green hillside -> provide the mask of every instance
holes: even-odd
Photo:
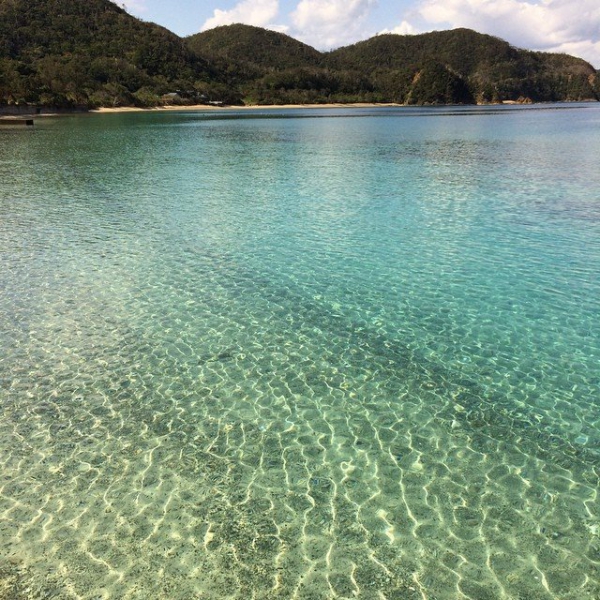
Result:
[[[192,89],[196,81],[209,81],[214,75],[206,64],[195,56],[178,36],[157,25],[143,22],[129,15],[115,4],[106,0],[0,0],[0,104],[31,103],[56,106],[95,105],[105,106],[156,103],[162,94],[170,92],[175,88]]]
[[[599,100],[598,78],[595,69],[583,60],[565,55],[538,53],[516,49],[503,40],[466,29],[460,29],[409,36],[382,35],[327,53],[321,53],[283,34],[245,25],[233,25],[213,29],[186,39],[190,48],[198,57],[218,66],[220,73],[227,73],[226,80],[247,102],[271,104],[295,102],[394,102],[404,104],[434,104],[519,101]]]
[[[217,67],[229,87],[236,90],[247,104],[295,104],[341,102],[374,102],[372,79],[369,74],[358,69],[333,66],[328,64],[327,55],[286,35],[252,26],[238,24],[219,27],[187,38],[188,46],[197,56]]]
[[[252,104],[323,103],[334,101],[349,102],[362,100],[364,93],[370,91],[371,85],[367,77],[354,74],[349,82],[346,73],[327,67],[324,63],[325,55],[311,47],[283,34],[247,25],[237,24],[216,28],[187,38],[188,45],[195,54],[215,66],[230,88],[237,90],[245,102]]]
[[[302,103],[316,102],[325,97],[322,80],[326,75],[321,67],[323,55],[313,48],[284,34],[244,24],[235,24],[215,28],[186,38],[189,49],[198,57],[205,60],[219,72],[221,78],[228,87],[237,91],[246,102],[254,104],[272,104],[294,102]]]
[[[216,28],[191,36],[186,39],[188,45],[197,55],[209,58],[213,60],[221,60],[226,64],[245,65],[249,72],[264,73],[275,69],[279,70],[310,66],[318,66],[322,60],[322,54],[313,48],[284,34],[249,25],[235,24]]]
[[[445,102],[462,102],[466,99],[464,85],[472,99],[479,102],[494,102],[527,98],[534,101],[581,100],[598,99],[597,77],[594,68],[583,60],[565,55],[537,53],[516,49],[503,40],[466,29],[457,29],[411,36],[383,35],[331,52],[324,61],[331,69],[370,73],[376,97],[403,103],[436,103],[436,98],[444,100],[439,95],[440,84],[432,82],[446,78],[451,83]],[[424,85],[423,78],[431,81],[431,85]]]
[[[599,100],[600,92],[598,73],[585,61],[569,56],[520,50],[497,38],[464,29],[411,36],[383,35],[324,54],[286,35],[246,25],[223,26],[183,39],[159,26],[136,19],[109,0],[0,0],[0,105],[82,107],[138,105],[153,106],[166,102],[187,104],[209,102],[263,104],[349,102],[394,102],[404,104],[434,104],[517,101]]]

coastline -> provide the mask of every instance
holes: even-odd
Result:
[[[203,104],[178,106],[168,105],[148,108],[134,107],[118,107],[112,108],[104,107],[87,111],[92,114],[102,114],[136,112],[173,112],[226,111],[248,111],[282,109],[328,109],[351,108],[390,108],[415,107],[421,105],[409,105],[397,103],[327,103],[321,104],[313,103],[311,104],[284,104],[262,105],[207,105]],[[520,99],[518,100],[506,100],[499,103],[485,103],[459,106],[537,106],[547,104],[567,104],[594,103],[594,101],[569,101],[545,102],[535,102]],[[456,106],[458,105],[435,105],[440,107]]]
[[[296,104],[274,105],[226,105],[222,106],[208,105],[201,104],[197,105],[178,106],[172,105],[148,108],[132,107],[127,107],[103,108],[89,110],[88,113],[103,114],[131,112],[159,112],[188,111],[192,112],[203,111],[223,111],[254,110],[277,109],[309,109],[320,108],[324,109],[345,108],[365,108],[388,107],[400,107],[405,105],[394,103],[329,103],[325,104]]]
[[[299,109],[383,108],[421,107],[430,105],[409,105],[397,103],[313,103],[309,104],[283,104],[261,105],[208,105],[204,104],[188,105],[166,105],[146,108],[133,106],[109,107],[103,107],[95,109],[75,109],[71,110],[47,108],[39,108],[35,110],[14,110],[3,112],[0,106],[0,120],[34,118],[41,118],[75,114],[102,114],[138,112],[157,113],[166,112],[221,112],[247,111]],[[536,106],[552,104],[568,105],[572,104],[595,103],[593,100],[577,101],[536,102],[517,100],[506,100],[499,103],[484,103],[469,105],[455,105],[447,104],[434,106],[440,107],[459,106]]]

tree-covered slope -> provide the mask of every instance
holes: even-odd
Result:
[[[411,36],[383,35],[325,54],[282,33],[245,25],[223,26],[182,39],[162,27],[136,19],[110,0],[0,0],[0,105],[83,106],[155,105],[165,101],[269,104],[345,102],[393,102],[405,104],[436,104],[489,102],[525,99],[540,101],[600,99],[599,75],[587,62],[570,56],[518,50],[498,38],[463,29]]]
[[[222,76],[230,88],[236,89],[247,102],[265,104],[327,102],[335,82],[335,75],[322,68],[323,55],[315,49],[282,33],[243,24],[235,24],[215,28],[187,38],[188,46],[193,52],[214,67]]]
[[[598,80],[594,69],[583,60],[568,56],[529,52],[515,48],[503,40],[467,29],[460,29],[409,36],[383,35],[323,54],[283,34],[245,25],[234,25],[216,28],[187,38],[191,50],[223,73],[228,86],[235,89],[247,102],[271,104],[294,102],[395,102],[405,104],[438,104],[513,101],[524,100],[541,101],[598,99]]]
[[[234,24],[219,27],[191,36],[186,39],[188,46],[198,55],[210,60],[220,60],[229,65],[244,65],[253,72],[263,73],[268,71],[320,65],[322,54],[313,48],[287,35],[273,31],[253,26],[241,24]]]
[[[375,93],[382,97],[393,97],[395,101],[418,103],[436,102],[436,94],[423,83],[423,78],[430,80],[432,68],[438,73],[433,79],[443,78],[454,79],[454,88],[462,95],[464,91],[459,82],[464,83],[474,101],[488,102],[528,98],[533,101],[578,100],[599,99],[595,69],[583,60],[571,56],[532,52],[516,49],[503,40],[466,29],[456,29],[411,36],[383,35],[328,53],[324,63],[331,69],[371,73]],[[461,101],[461,96],[448,96],[447,102]]]
[[[178,36],[154,24],[142,22],[107,0],[0,0],[0,103],[37,103],[56,106],[140,104],[156,101],[159,95],[180,87],[188,89],[197,81],[210,79],[209,67],[192,53]]]

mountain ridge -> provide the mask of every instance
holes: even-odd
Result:
[[[500,39],[464,28],[409,36],[384,34],[328,52],[321,52],[285,34],[243,24],[221,26],[183,39],[155,23],[148,23],[134,17],[109,0],[0,0],[0,105],[18,107],[46,107],[155,106],[167,103],[264,104],[348,103],[361,102],[411,104],[456,104],[600,100],[600,77],[592,65],[577,57],[520,50]]]

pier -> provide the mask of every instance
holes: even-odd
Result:
[[[12,125],[33,126],[35,121],[31,118],[7,117],[0,117],[0,125]]]

